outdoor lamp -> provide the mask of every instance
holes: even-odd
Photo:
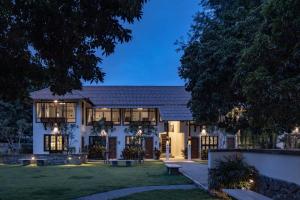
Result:
[[[188,139],[188,145],[191,145],[191,136],[189,136]]]

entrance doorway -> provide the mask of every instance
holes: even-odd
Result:
[[[196,159],[199,158],[199,137],[191,137],[191,157],[192,159]]]
[[[201,159],[203,160],[207,160],[208,158],[208,150],[211,149],[217,149],[218,147],[218,136],[201,136]]]
[[[146,137],[145,140],[145,158],[150,159],[154,158],[153,157],[153,137]]]
[[[117,138],[115,137],[109,137],[108,141],[109,145],[109,158],[112,159],[116,159],[117,157]]]

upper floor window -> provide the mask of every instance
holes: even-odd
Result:
[[[63,120],[69,123],[75,123],[76,121],[76,103],[56,102],[40,102],[36,103],[36,122],[41,122],[48,119],[58,119]]]
[[[120,124],[120,109],[101,108],[91,109],[93,108],[91,108],[89,109],[87,109],[87,124],[89,125],[94,121],[98,121],[102,120],[108,122],[112,122],[115,124]]]
[[[156,125],[157,119],[156,109],[150,109],[139,108],[135,109],[125,109],[124,114],[124,124],[128,124],[131,122],[148,122],[153,125]]]

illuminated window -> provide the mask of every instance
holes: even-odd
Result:
[[[87,109],[87,124],[90,125],[91,125],[93,121],[98,121],[103,120],[107,122],[113,122],[113,124],[120,124],[120,109],[101,108],[100,108],[95,108],[97,109]]]
[[[51,135],[44,135],[44,151],[55,152],[60,152],[65,151],[67,150],[68,140],[68,136],[66,135],[53,135],[49,134]]]
[[[72,123],[76,122],[76,103],[54,102],[38,102],[40,103],[36,103],[36,122],[41,122],[41,119],[47,119],[51,118],[52,119],[57,119],[59,118],[64,119],[62,118],[66,119],[67,122]]]
[[[155,125],[157,120],[157,114],[156,109],[148,109],[138,108],[136,109],[126,109],[124,113],[124,124],[128,124],[131,122],[149,122],[153,125]]]

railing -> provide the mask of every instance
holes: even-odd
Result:
[[[42,121],[40,122],[45,123],[64,123],[68,120],[64,117],[43,117],[39,119]]]

